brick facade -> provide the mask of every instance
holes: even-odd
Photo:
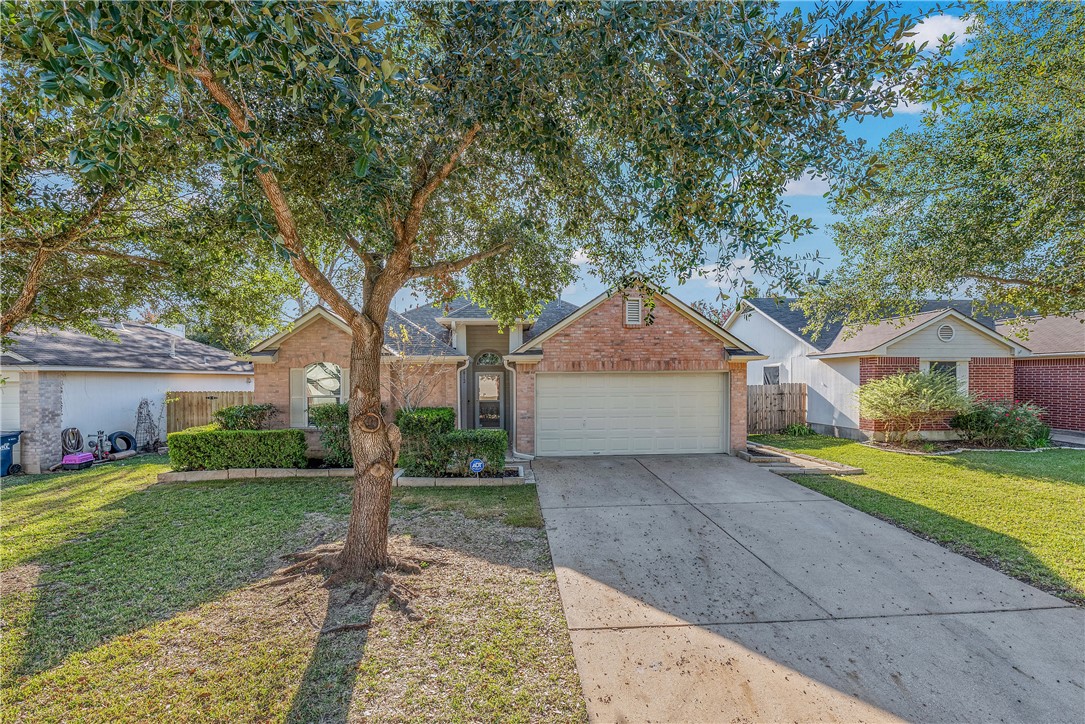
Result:
[[[636,327],[625,326],[623,297],[615,294],[542,343],[543,359],[537,364],[516,364],[515,406],[515,447],[518,452],[532,454],[535,448],[535,372],[609,372],[730,371],[730,447],[733,452],[746,448],[746,375],[745,362],[727,359],[722,340],[695,323],[661,297],[657,297],[653,324]]]
[[[968,370],[968,387],[970,394],[976,397],[994,401],[1012,401],[1014,397],[1015,386],[1014,377],[1014,358],[1008,357],[972,357],[969,363]]]
[[[871,381],[898,374],[919,371],[919,357],[865,357],[859,359],[859,387]],[[869,432],[884,432],[886,428],[883,421],[860,417],[860,429]]]
[[[282,340],[278,348],[276,363],[258,363],[254,365],[254,402],[275,404],[279,412],[273,422],[275,427],[288,427],[290,403],[290,369],[303,368],[318,362],[329,362],[338,365],[345,371],[349,371],[351,343],[349,335],[325,319],[319,318]],[[424,405],[457,407],[457,384],[454,364],[430,366],[445,371],[444,380],[431,386],[429,394],[424,401]],[[401,403],[393,394],[394,386],[387,383],[390,373],[388,364],[382,364],[382,402],[388,415],[392,416]],[[417,374],[421,366],[407,367],[407,375]]]
[[[1046,423],[1056,429],[1085,431],[1085,358],[1033,359],[1025,358],[1014,361],[1014,392],[1016,400],[1032,402],[1044,408]]]

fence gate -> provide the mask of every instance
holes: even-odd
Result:
[[[748,401],[748,434],[778,433],[791,424],[806,424],[807,389],[805,383],[783,383],[774,385],[752,385],[747,387]]]
[[[213,421],[212,414],[221,408],[235,405],[252,404],[254,394],[250,391],[201,391],[197,392],[167,392],[167,433],[179,431],[190,427],[205,425]]]

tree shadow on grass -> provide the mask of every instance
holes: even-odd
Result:
[[[1033,553],[1026,544],[1014,537],[858,483],[845,477],[829,476],[796,476],[793,480],[850,506],[966,556],[987,566],[1074,603],[1085,606],[1085,591],[1077,587]]]
[[[116,519],[110,525],[41,553],[33,560],[44,567],[38,583],[38,594],[22,644],[22,657],[12,673],[16,676],[32,675],[55,666],[73,653],[90,650],[114,637],[132,632],[214,599],[258,578],[274,561],[274,556],[304,543],[305,517],[315,514],[345,515],[348,511],[347,488],[341,481],[286,480],[242,485],[237,484],[156,486],[130,495],[102,509]]]

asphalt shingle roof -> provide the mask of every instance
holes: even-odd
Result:
[[[469,319],[489,319],[490,315],[485,309],[464,297],[457,297],[445,306],[423,305],[406,311],[401,315],[448,344],[450,339],[450,331],[436,320],[440,318]],[[559,299],[545,305],[538,317],[524,335],[524,341],[527,342],[567,317],[578,309],[577,305]]]
[[[872,332],[871,339],[879,338],[893,329],[898,331],[889,338],[895,337],[914,326],[907,322],[907,328],[884,323],[866,326],[847,341],[843,340],[844,327],[839,321],[826,325],[816,339],[804,330],[808,323],[808,318],[801,309],[793,306],[797,300],[793,298],[776,299],[772,298],[751,298],[746,301],[788,330],[814,347],[820,352],[833,352],[854,350],[865,351],[881,344],[873,344],[860,350],[852,343],[865,336],[868,329],[878,328],[882,331]],[[991,316],[974,314],[974,303],[969,300],[929,300],[922,305],[917,316],[946,310],[951,308],[971,318],[990,329],[995,330],[995,321]],[[837,339],[848,349],[837,349]]]
[[[390,310],[385,325],[385,338],[384,345],[391,353],[409,356],[459,356],[459,352],[449,344],[447,331],[442,340],[403,314]]]
[[[1027,338],[1018,335],[1019,330],[1010,325],[1010,319],[998,321],[996,329],[999,333],[1016,341],[1038,355],[1065,354],[1085,354],[1085,310],[1068,317],[1042,317],[1026,318],[1025,327],[1028,332]]]
[[[102,324],[103,329],[116,335],[116,339],[97,338],[77,331],[33,328],[21,330],[8,338],[11,343],[10,352],[31,361],[16,363],[10,355],[5,355],[5,364],[18,364],[48,367],[87,367],[126,370],[153,369],[185,371],[252,373],[252,363],[234,360],[230,352],[178,336],[146,324],[125,321],[122,325]]]

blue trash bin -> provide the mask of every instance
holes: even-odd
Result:
[[[18,442],[23,431],[0,431],[0,477],[9,475],[21,472],[21,466],[13,463],[13,448]]]

